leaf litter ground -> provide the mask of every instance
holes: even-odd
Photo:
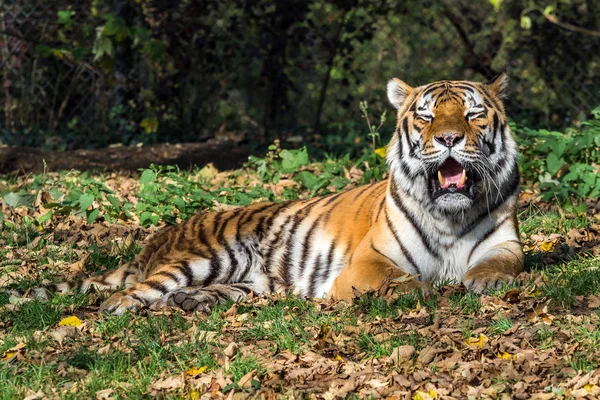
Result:
[[[454,282],[437,286],[428,298],[415,293],[401,294],[395,289],[399,282],[390,282],[378,292],[362,295],[352,305],[278,295],[256,296],[236,304],[222,304],[208,315],[171,309],[117,317],[98,315],[97,310],[106,294],[98,293],[57,296],[46,302],[0,295],[0,398],[226,398],[322,398],[363,397],[401,399],[500,398],[597,398],[600,394],[600,291],[599,256],[600,206],[592,201],[564,208],[538,202],[537,192],[525,189],[521,197],[520,219],[528,266],[515,283],[489,295],[476,296]],[[145,170],[141,176],[128,174],[89,175],[76,172],[2,178],[2,229],[0,236],[0,284],[5,288],[22,289],[63,278],[100,272],[133,258],[147,236],[166,222],[177,222],[196,210],[221,209],[256,201],[312,196],[362,183],[370,165],[344,165],[337,169],[321,164],[308,164],[293,173],[284,173],[267,180],[248,170],[220,173],[211,167],[191,172]],[[335,174],[327,180],[338,184],[322,185],[313,177]],[[203,198],[185,197],[201,191]]]

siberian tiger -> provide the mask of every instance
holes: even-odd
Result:
[[[467,288],[477,293],[492,290],[513,279],[523,268],[523,255],[516,214],[519,180],[516,145],[508,126],[502,101],[507,83],[507,76],[503,74],[490,82],[442,81],[414,88],[398,79],[390,80],[387,87],[388,99],[397,110],[397,127],[388,149],[389,180],[327,196],[281,203],[261,203],[234,210],[199,214],[178,225],[165,228],[154,236],[133,262],[113,271],[75,283],[63,283],[50,288],[63,292],[74,287],[83,292],[92,287],[101,290],[124,289],[115,293],[102,304],[101,311],[117,314],[146,307],[177,306],[185,310],[206,309],[225,299],[239,300],[250,293],[290,291],[301,296],[351,300],[355,292],[378,288],[386,280],[409,274],[424,282],[443,280],[462,281]],[[45,296],[45,289],[35,289],[35,295]]]

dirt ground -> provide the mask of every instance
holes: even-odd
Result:
[[[75,169],[82,171],[134,171],[148,166],[153,163],[163,165],[176,165],[183,169],[187,169],[196,165],[201,166],[211,162],[218,170],[226,170],[238,168],[246,161],[252,150],[246,147],[241,147],[231,143],[217,143],[207,142],[205,143],[161,144],[138,147],[119,147],[96,149],[92,150],[84,149],[69,151],[42,151],[36,148],[20,147],[0,147],[0,173],[37,173],[45,171],[54,171]]]

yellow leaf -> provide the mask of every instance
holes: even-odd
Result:
[[[140,125],[144,130],[147,133],[153,133],[157,131],[159,124],[158,119],[155,117],[147,117],[149,118],[144,118],[140,123]]]
[[[191,389],[188,395],[188,399],[192,400],[196,400],[200,399],[200,394],[198,390],[194,389]]]
[[[505,359],[505,360],[516,359],[516,355],[512,355],[512,354],[505,352],[501,352],[503,353],[498,352],[497,355],[498,358]]]
[[[554,244],[550,241],[545,241],[540,245],[540,249],[545,252],[549,252],[553,250]]]
[[[193,367],[185,372],[186,376],[191,377],[193,377],[201,374],[209,367],[205,366],[203,366],[199,368],[197,367]]]
[[[476,346],[481,349],[482,347],[483,349],[484,344],[488,339],[486,335],[480,333],[479,338],[475,338],[471,337],[464,341],[469,346]]]
[[[15,356],[18,352],[16,351],[12,352],[6,352],[2,360],[8,360]]]
[[[343,361],[343,359],[338,353],[335,357],[335,361]]]
[[[583,388],[589,393],[593,393],[592,392],[596,387],[596,385],[592,384],[588,384],[590,383],[586,384]]]
[[[419,391],[417,390],[412,398],[412,400],[428,400],[435,399],[437,395],[436,391],[430,390],[427,392]]]
[[[382,158],[385,158],[386,156],[387,150],[387,146],[382,147],[378,148],[373,152]]]
[[[2,357],[1,360],[10,360],[18,354],[21,350],[25,349],[26,345],[24,343],[20,343],[15,346],[9,349],[4,352]]]
[[[78,317],[74,316],[70,316],[61,320],[58,324],[60,326],[70,326],[77,327],[82,324],[82,322]]]

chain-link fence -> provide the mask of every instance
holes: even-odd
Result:
[[[0,1],[0,66],[3,94],[0,103],[2,109],[1,128],[6,138],[22,136],[34,132],[41,132],[45,138],[52,141],[53,133],[66,129],[81,129],[83,134],[102,131],[107,119],[111,91],[104,72],[86,58],[78,57],[61,48],[61,29],[65,29],[56,16],[61,9],[57,3],[36,0]],[[71,26],[83,26],[85,17],[84,6],[81,10],[73,9],[70,21]]]
[[[202,140],[224,131],[263,133],[279,136],[308,129],[323,131],[351,129],[351,122],[362,123],[358,103],[366,98],[376,109],[385,110],[385,82],[395,75],[416,86],[437,79],[485,79],[507,67],[513,83],[509,111],[515,120],[537,126],[563,127],[575,123],[600,104],[600,42],[597,29],[600,11],[593,1],[573,0],[570,8],[559,10],[549,18],[538,11],[527,11],[524,0],[505,0],[499,12],[487,2],[390,0],[345,2],[321,0],[278,2],[263,0],[245,1],[241,0],[211,1],[183,0],[175,4],[158,0],[127,1],[7,0],[0,2],[0,80],[2,84],[0,127],[0,141],[15,144],[57,147],[106,145],[114,142]]]

